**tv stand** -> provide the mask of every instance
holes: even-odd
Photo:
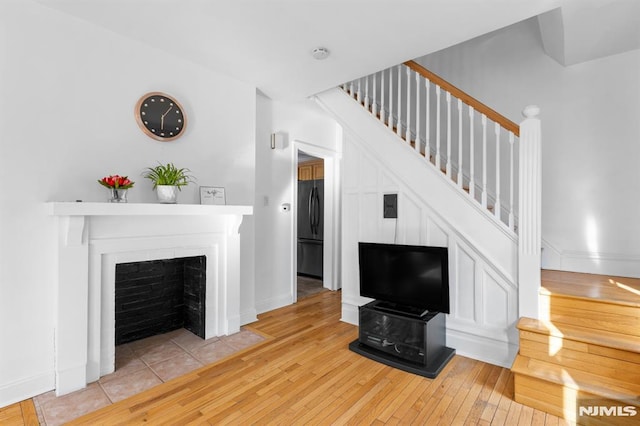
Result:
[[[445,314],[438,312],[428,312],[420,317],[410,313],[398,312],[387,309],[384,302],[374,301],[359,308],[359,338],[348,345],[350,350],[369,358],[393,367],[429,378],[435,378],[454,355],[455,350],[446,346]]]
[[[411,306],[401,305],[395,303],[383,301],[378,301],[376,308],[378,310],[418,318],[424,317],[429,311],[424,309],[412,307]]]

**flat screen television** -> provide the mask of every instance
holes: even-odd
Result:
[[[404,245],[359,242],[360,295],[395,305],[401,310],[406,306],[406,311],[411,312],[417,310],[450,313],[449,295],[448,250],[444,247]]]

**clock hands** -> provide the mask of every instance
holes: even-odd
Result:
[[[164,130],[164,117],[170,112],[173,107],[172,105],[165,113],[161,115],[161,130]]]

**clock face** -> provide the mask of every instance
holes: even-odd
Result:
[[[159,92],[153,92],[145,95],[137,102],[135,109],[135,116],[138,124],[145,134],[158,141],[170,141],[176,139],[183,133],[186,126],[186,118],[182,106],[174,99],[169,95]]]

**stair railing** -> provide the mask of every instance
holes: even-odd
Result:
[[[515,232],[516,224],[515,206],[517,206],[516,193],[516,144],[520,130],[518,125],[428,70],[413,61],[408,62],[347,83],[341,87],[359,102],[370,112],[408,143],[430,163],[444,174],[511,231]]]
[[[541,144],[539,110],[536,106],[527,107],[523,112],[526,118],[520,126],[412,60],[344,84],[340,87],[424,158],[425,162],[443,173],[447,179],[464,192],[492,218],[509,232],[518,235],[519,261],[520,314],[537,319],[537,294],[540,284],[540,257],[541,245],[540,222],[540,148]]]

